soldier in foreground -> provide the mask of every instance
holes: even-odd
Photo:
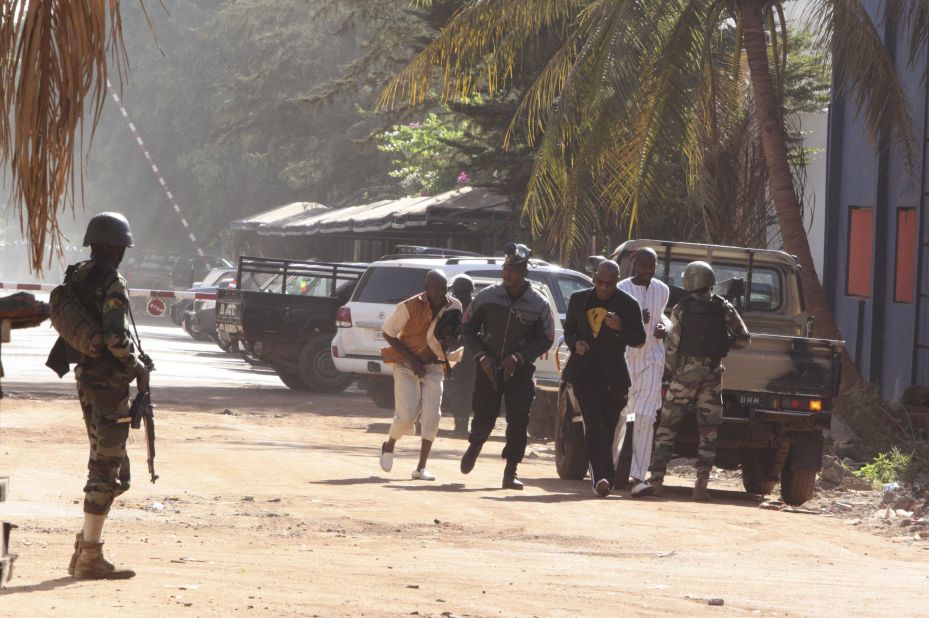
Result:
[[[707,488],[709,475],[715,461],[718,428],[722,421],[722,381],[725,367],[720,363],[730,349],[746,348],[750,342],[749,332],[735,308],[723,298],[712,293],[717,277],[707,262],[697,261],[688,264],[683,273],[683,286],[688,295],[673,310],[671,316],[672,328],[667,338],[665,372],[670,378],[670,387],[664,402],[651,465],[652,476],[648,483],[655,488],[655,495],[661,495],[667,466],[672,457],[676,432],[688,409],[694,409],[699,433],[698,458],[696,464],[697,478],[693,493],[693,500],[706,501],[710,500]]]
[[[91,247],[91,258],[69,269],[70,281],[90,315],[101,320],[104,346],[98,358],[82,356],[75,370],[77,388],[90,446],[87,482],[85,488],[83,532],[78,533],[68,572],[77,579],[126,579],[135,576],[134,570],[115,567],[103,555],[102,529],[114,499],[130,488],[130,467],[126,446],[130,424],[129,404],[130,384],[135,379],[140,392],[149,391],[149,371],[137,357],[130,335],[128,315],[129,302],[127,282],[117,270],[128,247],[133,246],[133,238],[128,221],[120,213],[102,213],[93,217],[88,224],[83,244]]]
[[[505,256],[501,283],[487,287],[476,296],[465,314],[462,333],[478,364],[472,403],[474,413],[469,438],[469,446],[461,461],[461,473],[470,473],[483,446],[493,430],[503,399],[506,403],[506,444],[501,455],[506,461],[502,485],[504,489],[523,490],[523,484],[517,478],[516,469],[525,454],[530,410],[535,394],[533,378],[535,360],[550,349],[554,340],[554,324],[551,309],[545,297],[533,288],[527,280],[531,251],[525,245],[509,243],[504,247]]]

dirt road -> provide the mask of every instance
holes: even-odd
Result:
[[[29,393],[28,385],[16,384],[20,398],[4,399],[0,413],[0,473],[11,475],[11,502],[0,504],[0,519],[17,522],[12,551],[20,553],[12,586],[0,592],[0,616],[206,616],[360,616],[546,616],[754,614],[864,616],[929,614],[929,544],[896,544],[829,518],[765,511],[744,494],[724,492],[714,505],[693,504],[683,488],[662,499],[636,501],[624,495],[595,500],[587,483],[556,480],[549,445],[534,445],[520,472],[528,487],[522,493],[499,490],[501,441],[489,442],[473,474],[463,477],[457,469],[466,442],[448,436],[452,421],[446,418],[430,466],[439,478],[433,483],[410,481],[418,443],[410,438],[400,442],[393,474],[381,473],[376,454],[389,419],[360,394],[322,395],[289,391],[269,383],[260,388],[194,386],[165,388],[158,407],[160,480],[153,486],[147,481],[142,433],[132,434],[133,488],[115,504],[105,535],[110,556],[140,572],[136,579],[120,582],[76,582],[65,574],[74,534],[79,529],[87,447],[77,405],[69,395]],[[709,598],[724,598],[724,607],[707,606]]]

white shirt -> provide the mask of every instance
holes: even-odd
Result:
[[[663,368],[665,360],[665,348],[664,341],[654,336],[655,327],[659,320],[663,321],[670,330],[670,322],[664,314],[670,294],[668,286],[661,281],[653,278],[648,286],[635,285],[631,277],[619,282],[618,288],[626,292],[635,298],[643,311],[643,319],[646,309],[649,313],[649,322],[645,323],[646,340],[644,345],[639,348],[626,347],[626,360],[630,373],[634,375],[647,368],[657,365]]]
[[[460,301],[447,294],[445,305],[432,320],[427,332],[427,344],[437,359],[449,361],[450,365],[454,366],[461,360],[463,353],[463,347],[459,347],[446,353],[435,336],[435,327],[440,317],[450,310],[463,310]],[[397,305],[395,309],[383,324],[382,329],[383,333],[391,337],[399,338],[410,318],[406,300]],[[428,302],[424,292],[419,295],[424,302]]]

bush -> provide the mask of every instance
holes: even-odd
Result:
[[[901,481],[911,481],[915,473],[910,472],[914,462],[911,457],[903,453],[898,448],[893,448],[890,452],[878,454],[872,463],[865,465],[854,474],[868,481],[877,489],[886,483],[891,483]]]
[[[876,385],[867,385],[845,389],[836,401],[835,411],[856,435],[855,442],[859,458],[873,460],[871,464],[863,468],[860,475],[873,483],[881,483],[899,481],[912,483],[917,475],[929,472],[929,445],[912,424],[903,409],[883,400]]]

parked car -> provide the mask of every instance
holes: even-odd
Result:
[[[236,287],[236,277],[237,269],[233,267],[224,267],[220,268],[212,268],[202,281],[196,283],[186,291],[195,292],[216,293],[218,289],[225,289],[231,287]],[[182,299],[171,305],[170,314],[172,321],[179,326],[183,326],[186,312],[193,308],[195,303],[194,299]]]
[[[231,345],[242,346],[246,352],[273,367],[287,387],[325,392],[341,392],[354,380],[354,375],[341,373],[333,364],[330,343],[334,330],[337,311],[348,299],[367,265],[355,263],[335,263],[248,257],[241,257],[236,279],[244,285],[251,280],[261,283],[261,290],[219,289],[215,314],[219,339]]]
[[[503,257],[482,257],[422,258],[397,257],[372,263],[360,280],[349,302],[338,311],[336,324],[338,328],[332,343],[333,362],[339,371],[355,374],[374,402],[381,407],[393,408],[393,386],[391,372],[382,362],[379,351],[385,345],[382,330],[383,322],[398,303],[422,290],[426,273],[432,269],[442,269],[450,279],[460,274],[467,274],[486,285],[500,280]],[[554,313],[560,316],[557,326],[561,326],[565,316],[567,300],[574,291],[591,287],[591,279],[584,274],[552,265],[540,260],[532,260],[528,278],[551,299]],[[540,390],[532,419],[531,432],[537,438],[554,434],[557,392],[561,381],[549,354],[538,362],[551,364],[550,370],[537,369],[535,380]]]
[[[821,468],[824,429],[829,427],[832,407],[840,382],[840,355],[845,342],[811,338],[813,317],[806,311],[800,285],[800,266],[794,257],[779,251],[636,239],[620,245],[611,256],[626,274],[630,274],[632,254],[645,246],[654,249],[659,257],[655,276],[669,285],[672,299],[680,299],[686,294],[680,286],[684,267],[697,259],[711,263],[718,279],[716,293],[728,298],[738,308],[752,335],[750,347],[731,351],[724,362],[726,370],[723,382],[723,422],[719,430],[715,465],[724,469],[741,469],[744,488],[754,494],[769,494],[779,479],[783,501],[796,506],[812,498],[816,474]],[[583,479],[587,472],[587,455],[578,415],[562,387],[556,431],[556,467],[561,478]],[[697,457],[698,434],[695,420],[691,415],[677,434],[674,453],[686,457]],[[620,469],[629,472],[628,443],[625,447]],[[558,354],[562,362],[567,353],[562,344]],[[669,301],[668,314],[673,307]]]

